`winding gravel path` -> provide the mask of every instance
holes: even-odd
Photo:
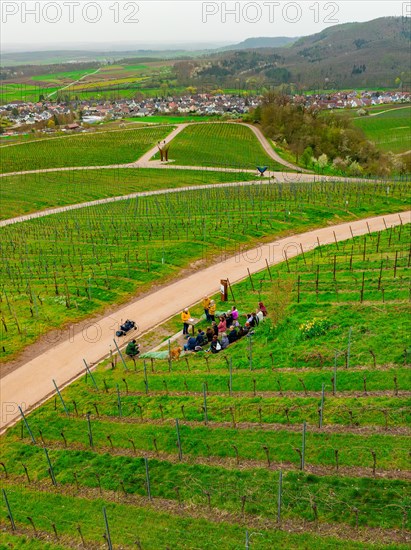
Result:
[[[88,170],[122,168],[177,168],[170,163],[162,163],[159,161],[149,161],[158,151],[157,144],[134,162],[125,164],[107,165],[76,167],[66,167],[32,170],[4,173],[0,174],[1,177],[39,173],[79,170]],[[259,129],[250,124],[243,123],[227,122],[231,124],[240,124],[251,129],[259,141],[264,150],[273,160],[289,169],[301,172],[308,172],[297,166],[282,159],[272,148],[268,140]],[[198,122],[194,123],[186,123],[180,124],[163,140],[166,144],[170,142],[189,125],[208,124],[223,124],[218,122]],[[179,169],[191,169],[200,170],[204,167],[179,167]],[[211,170],[219,170],[219,168],[208,167]],[[234,169],[223,169],[226,171],[237,171]],[[17,144],[10,144],[9,146],[13,146]],[[44,138],[47,139],[57,139],[55,138]],[[250,172],[255,172],[255,170],[250,170]],[[120,130],[111,130],[115,132]],[[64,138],[71,136],[62,136]]]
[[[119,325],[127,318],[135,319],[139,326],[138,334],[145,333],[177,314],[185,307],[198,303],[205,294],[212,295],[219,291],[220,279],[229,277],[231,283],[237,282],[247,277],[247,267],[253,274],[266,268],[266,259],[272,266],[284,261],[286,252],[289,259],[301,253],[310,251],[320,244],[326,244],[351,239],[351,232],[356,236],[365,234],[369,231],[383,230],[387,226],[394,226],[411,221],[411,211],[401,213],[369,218],[322,228],[273,241],[243,253],[232,256],[221,262],[178,279],[126,305],[120,307],[113,313],[79,323],[66,331],[45,350],[38,352],[39,348],[36,344],[29,349],[32,358],[3,377],[1,381],[1,412],[0,427],[4,428],[19,418],[18,406],[27,411],[35,407],[54,392],[52,380],[55,379],[60,388],[84,373],[83,358],[90,364],[94,364],[109,354],[110,348],[114,348],[113,338]]]

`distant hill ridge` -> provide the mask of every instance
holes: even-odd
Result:
[[[322,88],[326,85],[330,88],[360,87],[393,87],[398,79],[411,85],[410,57],[411,19],[400,17],[385,17],[362,23],[348,23],[332,26],[312,35],[295,39],[281,47],[265,47],[271,39],[266,37],[249,39],[239,44],[236,50],[227,49],[208,58],[207,64],[196,69],[196,74],[201,80],[202,73],[208,80],[215,78],[219,86],[228,85],[229,81],[240,76],[244,80],[255,78],[260,81],[269,81],[275,84],[294,84],[297,88],[310,86]]]
[[[246,39],[240,43],[226,46],[218,49],[222,51],[250,49],[259,48],[274,48],[286,46],[291,44],[297,41],[299,39],[296,37],[252,37]]]

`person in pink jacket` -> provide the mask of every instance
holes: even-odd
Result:
[[[239,314],[237,309],[236,306],[232,306],[232,312],[231,314],[233,321],[238,321]]]
[[[220,334],[227,331],[226,321],[225,319],[222,315],[219,319],[220,319],[220,321],[218,325],[218,333]]]

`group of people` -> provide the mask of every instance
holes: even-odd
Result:
[[[184,347],[184,351],[204,351],[204,348],[208,346],[207,352],[217,353],[227,348],[232,343],[247,335],[252,334],[255,327],[259,325],[267,314],[267,310],[262,301],[258,303],[258,307],[255,312],[248,313],[244,315],[245,319],[243,326],[240,322],[240,315],[235,305],[226,312],[219,316],[218,323],[215,319],[215,306],[212,315],[210,315],[210,306],[213,306],[213,301],[205,297],[202,303],[204,307],[206,319],[212,323],[205,331],[199,328],[196,336],[189,337]],[[189,334],[183,330],[183,334]]]

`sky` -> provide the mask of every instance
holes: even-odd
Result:
[[[285,1],[240,1],[163,0],[159,1],[121,0],[0,0],[1,40],[2,51],[87,48],[126,49],[131,46],[147,49],[164,45],[188,46],[194,49],[200,45],[237,43],[249,37],[264,36],[304,36],[316,33],[327,27],[347,22],[361,22],[385,16],[411,16],[411,0],[359,0],[317,1],[313,0]]]

